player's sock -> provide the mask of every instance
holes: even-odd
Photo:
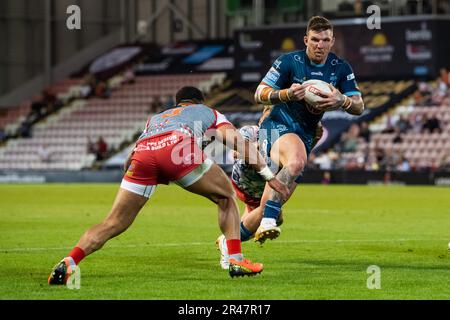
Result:
[[[81,260],[85,257],[85,251],[78,247],[74,247],[70,253],[69,253],[68,257],[71,257],[74,261],[77,266]]]
[[[253,233],[246,228],[243,223],[242,221],[240,224],[240,235],[241,241],[247,241],[253,237]]]
[[[269,200],[268,200],[264,208],[263,218],[260,225],[276,226],[276,220],[277,220],[281,210],[281,203],[275,201]]]
[[[226,240],[227,248],[228,248],[228,252],[230,259],[234,259],[237,261],[242,261],[243,258],[241,246],[241,240],[237,239],[229,239],[231,240]]]

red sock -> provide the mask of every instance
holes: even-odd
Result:
[[[72,257],[76,265],[77,263],[77,266],[79,262],[85,257],[85,253],[82,249],[78,247],[74,247],[71,252],[70,252],[68,256]]]
[[[226,240],[226,242],[228,250],[228,254],[231,255],[236,254],[240,254],[242,253],[241,246],[241,240],[239,239],[229,239],[231,240]]]

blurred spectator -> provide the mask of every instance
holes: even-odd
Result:
[[[396,127],[395,130],[395,135],[392,141],[394,144],[401,143],[403,142],[402,133],[399,127]]]
[[[318,166],[319,169],[324,170],[331,170],[332,168],[332,160],[329,154],[327,153],[322,153],[322,154],[316,157],[313,161],[314,164]]]
[[[54,112],[60,109],[63,105],[62,101],[61,101],[51,89],[52,88],[46,88],[43,92],[43,105],[44,103],[46,109],[45,112],[46,115],[52,114]]]
[[[338,10],[342,12],[351,12],[355,10],[353,4],[346,0],[345,0],[338,4]]]
[[[450,84],[450,82],[448,70],[445,68],[441,68],[440,71],[440,76],[439,80],[446,84],[448,87]]]
[[[103,138],[104,137],[100,136],[97,141],[95,150],[96,152],[96,157],[97,161],[99,161],[104,160],[107,155],[108,150],[108,146],[106,142]]]
[[[126,84],[131,84],[135,83],[135,75],[134,71],[132,67],[128,67],[123,74],[123,83]]]
[[[360,125],[360,130],[359,137],[363,138],[366,142],[369,142],[370,140],[371,132],[369,126],[370,125],[366,122],[362,122]]]
[[[422,132],[426,132],[433,133],[436,131],[440,133],[442,131],[440,127],[440,123],[438,119],[434,115],[432,116],[426,116],[425,121],[422,127]]]
[[[31,129],[31,124],[27,121],[25,120],[21,125],[18,130],[18,136],[24,138],[31,138],[32,134]]]
[[[406,119],[406,115],[402,114],[397,122],[396,126],[400,131],[401,133],[405,133],[409,131],[411,129],[411,125],[407,118]]]
[[[356,124],[352,124],[348,132],[344,133],[338,146],[338,150],[341,152],[352,152],[356,151],[358,144],[358,137],[360,133],[359,126]]]
[[[323,177],[321,182],[323,185],[327,185],[331,183],[331,173],[329,171],[326,171],[323,173]]]
[[[392,118],[388,115],[386,118],[386,126],[384,130],[382,130],[382,133],[394,133],[395,129],[395,127],[393,123]]]
[[[97,153],[97,147],[95,142],[90,139],[92,138],[88,137],[87,146],[87,152],[88,154],[92,154],[96,155]]]
[[[151,104],[150,105],[149,113],[158,113],[162,111],[162,108],[163,104],[161,100],[160,96],[153,96],[153,100]]]
[[[363,12],[363,7],[362,0],[354,0],[353,8],[354,14],[358,16],[363,15],[364,11]]]
[[[45,105],[43,101],[43,96],[44,95],[40,94],[34,97],[32,101],[30,113],[27,116],[25,121],[31,124],[35,123],[35,122],[39,121],[45,112]]]
[[[106,99],[110,97],[110,89],[106,82],[105,81],[101,81],[96,85],[95,90],[95,95],[100,98]]]
[[[173,108],[175,105],[175,101],[172,95],[168,96],[167,95],[167,100],[166,102],[165,109]]]
[[[0,127],[0,144],[4,142],[7,138],[7,135],[4,129],[5,128]]]
[[[450,172],[450,150],[447,150],[447,152],[443,158],[442,159],[440,164],[440,168],[444,171]]]
[[[421,133],[425,120],[420,114],[411,114],[411,121],[410,119],[411,128],[414,133]]]
[[[379,146],[378,145],[375,149],[374,156],[376,162],[379,166],[383,161],[384,163],[385,153],[384,149]]]
[[[367,158],[364,168],[365,170],[372,171],[377,171],[380,169],[379,164],[376,157],[375,153],[370,153],[368,157]]]
[[[83,83],[84,84],[80,85],[80,94],[79,98],[87,99],[88,98],[92,95],[93,95],[96,85],[96,81],[95,76],[91,74],[87,74],[84,78]]]
[[[48,145],[44,143],[45,144],[42,144],[38,150],[38,155],[42,163],[50,163],[53,159],[53,152],[50,150]]]
[[[402,155],[399,160],[395,168],[397,172],[398,171],[403,172],[407,172],[411,170],[411,167],[409,162],[404,155]]]

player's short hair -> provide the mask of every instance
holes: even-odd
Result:
[[[330,21],[326,18],[322,16],[314,16],[309,19],[306,32],[306,35],[308,35],[309,31],[312,30],[316,32],[321,32],[326,30],[330,30],[333,31],[333,26]]]
[[[187,87],[182,87],[176,94],[176,104],[178,105],[179,103],[186,102],[203,103],[205,99],[203,94],[202,91],[195,87],[185,86]]]

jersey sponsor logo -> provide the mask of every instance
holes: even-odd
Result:
[[[347,81],[349,81],[355,79],[355,77],[354,73],[351,74],[347,76]]]
[[[267,74],[266,77],[268,80],[275,82],[279,79],[281,75],[280,74],[275,68],[271,68]]]
[[[323,73],[321,72],[311,72],[311,75],[319,76],[323,76]]]
[[[282,63],[282,61],[278,60],[277,59],[274,63],[275,68],[278,69],[279,69]]]

